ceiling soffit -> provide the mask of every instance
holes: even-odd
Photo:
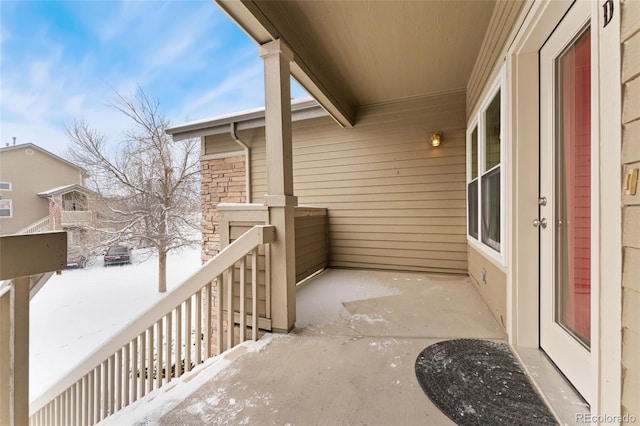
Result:
[[[295,63],[292,68],[292,75],[336,118],[336,113],[326,106],[329,101],[333,108],[347,119],[347,123],[335,118],[344,125],[353,124],[356,109],[362,106],[465,88],[474,64],[495,4],[494,0],[440,1],[254,1],[232,2],[217,0],[221,7],[255,40],[261,44],[276,38],[284,40],[295,53]]]

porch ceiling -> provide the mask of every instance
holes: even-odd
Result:
[[[404,98],[465,88],[494,8],[496,0],[434,1],[303,1],[298,0],[272,1],[244,0],[240,1],[216,0],[220,7],[259,44],[279,38],[286,42],[295,53],[295,62],[292,66],[292,75],[344,126],[355,124],[355,112],[358,107]]]

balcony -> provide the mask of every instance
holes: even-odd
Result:
[[[69,227],[90,224],[93,218],[92,211],[84,211],[63,210],[61,213],[61,225],[64,227]]]
[[[259,342],[251,342],[271,327],[267,294],[271,291],[267,273],[270,244],[277,237],[272,226],[259,225],[265,210],[257,206],[228,206],[221,213],[221,236],[229,245],[157,305],[145,313],[31,405],[31,424],[148,424],[262,424],[285,423],[314,424],[452,424],[423,393],[415,377],[414,364],[421,350],[438,341],[459,338],[472,338],[506,341],[505,333],[467,276],[420,273],[329,269],[300,283],[296,289],[296,328],[288,335],[265,334]],[[298,209],[295,228],[325,235],[326,209]],[[312,270],[326,263],[326,251],[321,249],[322,256],[310,255]],[[214,339],[226,352],[214,358]],[[296,261],[296,276],[309,270]],[[570,406],[568,418],[586,407]],[[568,392],[555,383],[560,399]],[[535,357],[539,352],[534,353],[520,354],[522,359]],[[305,253],[300,244],[296,259]]]

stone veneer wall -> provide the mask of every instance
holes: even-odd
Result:
[[[246,184],[245,161],[244,156],[235,156],[233,157],[201,160],[202,239],[202,259],[203,263],[215,256],[220,250],[220,241],[219,218],[217,208],[218,203],[243,203],[246,199]]]
[[[233,157],[201,160],[201,175],[202,245],[201,258],[203,263],[215,256],[220,250],[220,239],[219,216],[217,209],[217,205],[224,202],[231,203],[241,203],[246,201],[246,184],[245,161],[244,156],[235,156]],[[218,346],[216,328],[216,310],[217,302],[215,298],[216,291],[214,282],[212,297],[212,315],[211,322],[212,326],[211,347],[213,353],[218,353]]]

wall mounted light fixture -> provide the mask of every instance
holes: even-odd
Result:
[[[440,145],[442,137],[442,133],[440,132],[434,132],[431,136],[431,144],[433,147],[437,147]]]

